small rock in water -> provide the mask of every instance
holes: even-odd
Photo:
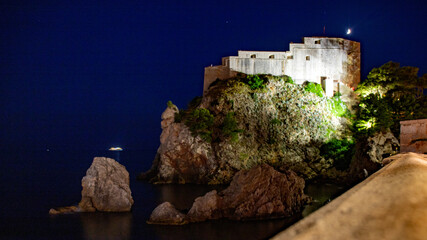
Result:
[[[64,214],[69,214],[77,212],[81,211],[80,210],[77,206],[67,206],[69,207],[52,208],[49,210],[49,214],[53,215]]]
[[[218,196],[217,191],[213,190],[201,197],[196,198],[190,210],[187,215],[191,222],[199,222],[212,219],[217,219],[222,217],[221,207],[222,205],[222,198]]]
[[[146,222],[149,224],[154,224],[173,225],[182,225],[188,223],[185,215],[177,210],[172,204],[168,202],[164,202],[155,208],[152,213],[149,220]]]

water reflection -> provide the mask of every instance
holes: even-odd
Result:
[[[81,222],[82,220],[84,238],[88,240],[126,240],[131,238],[132,226],[132,213],[85,213],[81,214]]]
[[[242,222],[223,219],[219,220],[190,224],[182,226],[173,226],[149,225],[145,223],[155,206],[165,201],[169,201],[185,213],[190,208],[196,198],[214,189],[220,191],[227,186],[217,186],[195,185],[188,184],[184,185],[154,185],[143,183],[136,183],[133,190],[135,203],[132,213],[86,213],[80,214],[84,239],[90,240],[107,239],[177,239],[204,239],[208,240],[221,239],[242,239],[246,240],[255,239],[268,239],[291,225],[303,217],[301,215],[288,218],[271,220],[249,221]],[[312,212],[333,198],[336,197],[337,193],[341,193],[343,188],[335,185],[323,184],[308,184],[304,191],[314,199],[314,203],[306,207],[303,213],[305,216]]]
[[[167,201],[172,203],[178,209],[185,209],[189,210],[193,203],[195,198],[205,195],[208,192],[215,189],[219,192],[227,186],[200,185],[192,184],[181,185],[177,184],[168,184],[166,185],[157,185],[159,193],[158,198],[160,203]]]
[[[331,201],[332,200],[340,195],[345,189],[344,187],[333,184],[328,184],[312,183],[307,185],[304,191],[306,194],[310,196],[313,200],[313,202],[305,207],[302,213],[302,216],[305,217]]]
[[[249,221],[243,222],[227,220],[219,220],[201,223],[197,223],[181,226],[153,226],[158,239],[171,239],[173,235],[173,239],[193,239],[216,240],[220,239],[224,240],[229,239],[243,239],[247,240],[254,239],[266,239],[272,236],[281,230],[289,226],[301,217],[296,217],[294,218],[258,221]]]
[[[169,226],[151,225],[149,226],[154,233],[157,239],[205,239],[209,240],[220,239],[266,239],[289,226],[301,218],[301,216],[294,216],[296,217],[271,220],[247,221],[233,221],[224,219],[199,223],[194,223],[182,226]],[[183,210],[184,213],[191,208],[195,198],[202,196],[213,189],[220,191],[228,186],[194,185],[189,184],[183,185],[171,184],[169,185],[156,185],[155,188],[157,193],[158,203],[168,201],[175,205],[177,209]]]

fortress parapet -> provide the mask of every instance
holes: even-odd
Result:
[[[275,76],[286,75],[290,76],[296,83],[300,84],[306,81],[322,84],[327,96],[333,96],[334,92],[340,92],[344,94],[351,89],[355,89],[360,81],[360,43],[340,38],[316,37],[303,37],[303,43],[290,43],[289,47],[289,51],[282,52],[278,51],[238,51],[238,56],[230,56],[222,58],[222,65],[206,67],[204,78],[204,94],[210,86],[217,79],[224,80],[235,76],[240,72],[247,74],[270,74]]]

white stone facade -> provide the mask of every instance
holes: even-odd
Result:
[[[291,43],[289,47],[289,51],[284,52],[272,51],[238,51],[238,56],[231,56],[222,58],[222,65],[218,66],[205,67],[204,92],[207,90],[211,83],[218,79],[223,80],[234,76],[239,72],[247,74],[269,74],[277,76],[284,75],[290,76],[296,83],[300,84],[306,81],[322,84],[327,96],[331,96],[337,91],[344,92],[349,89],[356,87],[360,80],[360,43],[340,38],[312,37],[305,37],[302,43]]]

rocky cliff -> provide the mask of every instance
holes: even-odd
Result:
[[[236,172],[242,169],[247,169],[265,162],[280,171],[290,169],[306,179],[310,179],[320,176],[335,176],[341,173],[334,168],[339,165],[348,166],[350,159],[335,158],[322,153],[322,146],[334,141],[351,143],[349,110],[339,96],[332,98],[324,97],[320,85],[309,83],[301,85],[294,84],[288,76],[281,77],[265,76],[257,77],[240,76],[224,81],[218,81],[213,84],[203,98],[192,102],[187,110],[180,110],[170,102],[162,117],[162,126],[161,142],[155,162],[149,173],[145,175],[154,182],[163,183],[173,182],[186,183],[190,182],[201,183],[229,183]]]

